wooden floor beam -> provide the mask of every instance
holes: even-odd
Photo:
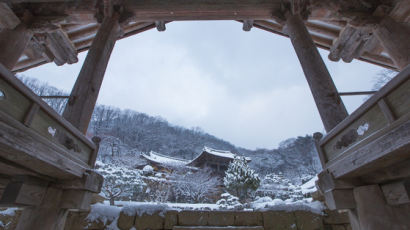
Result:
[[[71,93],[70,97],[63,115],[64,118],[70,122],[82,132],[86,133],[98,96],[110,56],[120,31],[117,14],[115,16],[104,19],[101,26],[94,39],[85,61]]]
[[[299,15],[289,15],[286,22],[286,29],[303,69],[306,78],[310,87],[326,131],[328,132],[349,115],[340,97],[333,81],[327,69],[325,64],[320,55],[304,23]]]

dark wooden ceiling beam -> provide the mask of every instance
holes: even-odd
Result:
[[[9,7],[6,3],[0,2],[0,29],[14,29],[19,23],[20,25],[20,20]]]

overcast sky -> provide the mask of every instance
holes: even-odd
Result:
[[[282,141],[289,138],[313,133],[324,129],[298,60],[289,39],[255,28],[250,32],[242,32],[242,24],[232,21],[208,22],[175,22],[167,24],[167,29],[164,33],[152,30],[118,41],[115,46],[106,72],[98,103],[115,106],[124,109],[130,109],[156,116],[161,116],[173,124],[189,128],[199,126],[205,131],[239,146],[252,149],[259,148],[274,148]],[[352,63],[332,62],[327,59],[328,51],[319,50],[322,55],[339,91],[347,91],[370,90],[377,74],[382,68],[364,62],[354,61]],[[81,53],[77,64],[58,67],[53,63],[41,66],[23,73],[24,75],[37,78],[65,91],[70,92],[87,53]],[[342,98],[350,113],[363,102],[363,96]]]

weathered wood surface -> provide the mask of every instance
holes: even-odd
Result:
[[[400,181],[382,185],[381,188],[384,195],[387,203],[390,205],[410,204],[410,179],[406,179],[401,181]]]
[[[353,209],[356,208],[356,203],[353,194],[353,189],[333,189],[335,190],[328,191],[324,193],[325,200],[327,207],[331,210],[349,209]]]
[[[354,195],[356,202],[357,211],[359,218],[361,230],[384,230],[388,229],[395,230],[405,230],[409,229],[410,225],[410,220],[409,216],[410,210],[410,205],[391,206],[386,203],[383,193],[378,185],[370,185],[368,186],[364,186],[358,187],[354,189]]]
[[[32,177],[22,176],[24,177],[18,177],[10,182],[8,183],[0,200],[0,206],[12,207],[15,206],[33,206],[40,205],[45,195],[47,190],[48,182],[40,180],[36,178]]]
[[[63,117],[79,129],[82,133],[86,133],[98,96],[110,56],[120,31],[118,20],[118,15],[110,18],[105,18],[98,32],[88,53],[70,96],[69,100],[63,113]]]
[[[402,24],[395,21],[389,17],[385,17],[378,26],[374,33],[390,56],[393,60],[397,67],[401,70],[410,64],[410,44],[409,40],[410,34],[410,29],[409,25]]]
[[[48,48],[52,53],[54,57],[54,62],[58,65],[62,65],[66,63],[71,64],[78,62],[77,53],[77,51],[74,45],[67,35],[63,30],[59,29],[59,30],[54,31],[47,34],[46,43]]]
[[[0,31],[0,63],[7,67],[11,71],[17,62],[20,57],[23,53],[32,36],[32,32],[27,29],[26,25],[21,23],[13,29],[4,29]]]
[[[20,20],[9,7],[6,3],[0,2],[0,29],[13,29],[21,22]]]
[[[326,131],[328,132],[344,119],[348,116],[347,111],[339,95],[332,79],[321,57],[300,16],[298,15],[292,15],[287,18],[286,25],[286,30],[289,36],[298,57],[314,98],[317,107]]]
[[[326,162],[329,165],[346,155],[367,144],[380,136],[384,135],[402,123],[406,121],[406,117],[410,112],[410,66],[401,72],[396,77],[349,116],[339,124],[320,141],[321,150],[324,154]]]

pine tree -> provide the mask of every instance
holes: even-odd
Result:
[[[257,173],[248,166],[247,161],[245,157],[237,157],[230,163],[225,175],[224,180],[224,184],[228,192],[238,197],[242,200],[248,199],[252,192],[256,191],[260,184],[260,180]]]

